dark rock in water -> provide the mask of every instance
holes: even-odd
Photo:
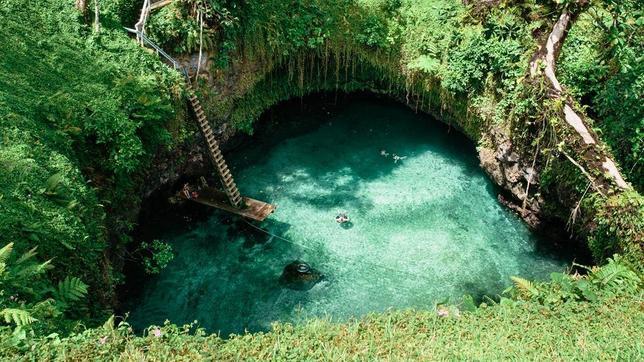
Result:
[[[279,281],[288,288],[296,290],[307,290],[313,287],[315,284],[323,279],[323,275],[307,263],[297,260],[288,264],[284,269]]]

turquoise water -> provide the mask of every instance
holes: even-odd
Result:
[[[261,227],[280,237],[272,237],[218,211],[188,230],[168,232],[161,238],[172,244],[176,255],[175,260],[158,276],[146,281],[140,298],[133,302],[130,320],[137,327],[163,323],[167,319],[179,324],[196,320],[210,332],[233,333],[268,330],[272,321],[296,322],[312,317],[326,317],[339,320],[394,308],[432,308],[435,303],[445,301],[457,302],[465,293],[478,297],[498,294],[510,284],[510,275],[544,279],[551,271],[562,271],[568,261],[538,249],[536,239],[515,215],[498,204],[494,188],[479,167],[473,146],[461,136],[428,117],[417,115],[402,106],[362,100],[354,102],[307,131],[275,142],[256,143],[245,151],[228,156],[243,194],[277,204],[278,210]],[[279,282],[283,267],[294,260],[304,260],[326,277],[309,290],[291,290]],[[352,227],[343,227],[334,221],[338,212],[346,212],[352,221]],[[291,121],[299,116],[281,115]]]

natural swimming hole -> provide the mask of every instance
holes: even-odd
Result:
[[[457,302],[466,294],[479,298],[484,295],[496,296],[511,284],[510,276],[543,279],[551,272],[564,270],[570,259],[546,248],[516,216],[497,202],[495,189],[478,165],[474,145],[461,135],[427,116],[418,115],[404,106],[373,100],[355,100],[303,132],[281,138],[260,137],[249,147],[226,154],[242,194],[278,205],[277,211],[262,223],[250,225],[223,212],[213,211],[206,220],[195,222],[188,228],[166,230],[157,237],[172,245],[176,257],[159,275],[145,279],[138,297],[128,301],[129,322],[139,328],[169,320],[179,324],[196,321],[209,332],[237,333],[268,330],[273,321],[297,323],[316,316],[339,321],[389,309],[431,309],[438,302]],[[296,260],[303,261],[324,276],[308,288],[289,288],[281,277],[285,267]],[[278,116],[286,124],[308,116],[287,112]],[[350,218],[351,224],[338,224],[334,218],[343,211]]]

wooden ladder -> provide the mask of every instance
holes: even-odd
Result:
[[[213,131],[209,123],[202,107],[190,83],[186,82],[189,95],[189,99],[197,118],[198,123],[208,146],[210,155],[217,170],[221,182],[225,192],[231,205],[237,208],[242,207],[242,198],[231,173],[224,159]]]

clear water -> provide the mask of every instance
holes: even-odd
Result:
[[[510,284],[510,275],[544,279],[550,272],[562,270],[567,261],[538,249],[536,240],[518,218],[498,204],[493,187],[478,165],[473,146],[459,135],[430,118],[414,114],[405,107],[371,101],[356,101],[312,130],[276,143],[271,140],[229,157],[235,167],[235,176],[244,194],[276,204],[279,209],[261,227],[290,242],[256,231],[240,221],[225,226],[226,214],[217,211],[207,220],[190,229],[165,234],[162,238],[173,245],[177,257],[159,276],[145,282],[140,300],[134,301],[130,321],[137,327],[163,323],[166,318],[178,324],[196,320],[209,331],[223,334],[268,330],[272,321],[297,322],[310,317],[326,317],[339,320],[394,308],[432,308],[436,302],[457,301],[465,294],[476,296],[497,294]],[[296,259],[305,261],[325,275],[325,279],[307,291],[290,290],[278,282],[284,266]],[[335,220],[336,213],[346,211],[354,225],[344,229]],[[405,158],[396,162],[392,154]]]

